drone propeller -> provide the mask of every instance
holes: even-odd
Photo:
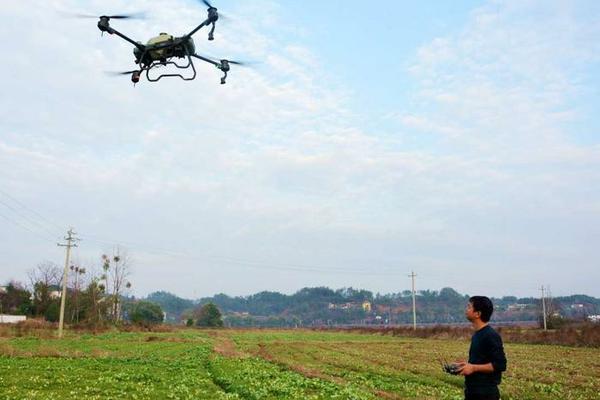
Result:
[[[211,3],[206,0],[202,0],[203,3],[208,7],[210,8],[208,9],[216,9],[215,7],[210,4]]]
[[[139,72],[139,70],[133,70],[129,71],[105,71],[105,74],[112,76],[129,75],[135,72]]]
[[[252,65],[256,63],[255,62],[247,61],[239,61],[223,59],[218,59],[214,57],[207,56],[203,56],[217,63],[224,64],[224,63],[237,65],[247,67]]]
[[[96,19],[100,18],[117,19],[145,19],[146,17],[145,13],[141,12],[139,13],[128,14],[112,15],[105,15],[97,16],[99,15],[81,14],[67,14],[69,15],[76,18],[92,18]]]

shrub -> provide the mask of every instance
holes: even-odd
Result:
[[[164,314],[160,306],[154,303],[149,302],[145,301],[141,301],[134,304],[131,311],[130,317],[131,321],[135,324],[142,325],[150,325],[159,324],[163,322]]]
[[[197,311],[196,316],[196,325],[202,327],[223,327],[222,315],[214,303],[208,303],[203,306]]]

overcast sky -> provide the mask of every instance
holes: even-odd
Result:
[[[229,18],[218,23],[214,41],[206,41],[206,29],[194,35],[198,54],[256,62],[249,68],[232,68],[226,85],[219,85],[220,72],[210,65],[197,63],[198,78],[188,82],[172,78],[149,84],[144,78],[134,88],[127,76],[109,76],[104,72],[134,69],[132,46],[115,36],[101,36],[94,19],[66,18],[65,11],[98,15],[145,11],[147,20],[111,20],[113,27],[143,42],[163,31],[181,36],[206,18],[206,7],[194,0],[69,1],[4,1],[0,7],[2,47],[0,106],[0,285],[12,279],[26,281],[27,271],[43,261],[64,265],[64,249],[55,245],[72,226],[82,240],[73,252],[73,263],[98,270],[101,254],[119,250],[131,256],[133,294],[140,297],[159,289],[194,298],[216,294],[245,295],[264,290],[291,293],[305,286],[356,287],[384,293],[410,289],[409,271],[416,272],[417,289],[438,289],[449,286],[468,294],[539,296],[540,285],[548,285],[554,295],[578,293],[600,295],[600,1],[522,1],[403,2],[226,0],[213,2]]]

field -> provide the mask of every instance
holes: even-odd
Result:
[[[462,399],[462,378],[446,375],[441,370],[438,359],[463,358],[468,349],[468,341],[453,339],[422,339],[370,334],[290,330],[195,330],[190,329],[163,333],[117,332],[94,335],[69,333],[63,340],[33,336],[0,337],[0,399],[377,399]],[[600,399],[600,349],[506,343],[509,366],[501,387],[504,399],[526,400],[561,399]]]

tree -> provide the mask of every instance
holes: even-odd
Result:
[[[43,283],[46,287],[55,285],[60,286],[62,278],[62,272],[59,266],[55,263],[48,261],[40,263],[34,268],[28,271],[28,275],[30,282],[32,288],[37,283]]]
[[[221,313],[215,304],[209,303],[202,306],[196,313],[196,325],[202,327],[222,327],[223,325],[222,317]]]
[[[0,292],[0,313],[26,315],[30,315],[32,310],[31,298],[31,293],[24,288],[23,285],[17,282],[10,282],[6,287],[4,291]]]
[[[109,304],[105,295],[104,297],[105,289],[100,282],[100,277],[92,277],[86,287],[79,294],[79,313],[80,321],[95,327],[100,324],[108,313]]]
[[[547,288],[546,295],[544,300],[544,307],[540,303],[540,308],[541,314],[539,318],[539,322],[540,328],[544,328],[544,320],[543,309],[545,308],[546,316],[546,325],[548,329],[557,329],[566,322],[560,314],[560,310],[557,303],[553,300],[551,292],[549,288]]]
[[[34,315],[39,316],[43,316],[48,320],[53,320],[55,304],[59,302],[58,298],[53,298],[50,294],[53,290],[57,290],[60,288],[62,277],[61,269],[55,264],[51,262],[44,262],[39,264],[34,268],[28,271],[29,278],[31,287],[33,291],[33,299],[32,310]]]
[[[146,301],[139,301],[133,305],[132,310],[131,308],[130,318],[133,323],[143,325],[148,325],[159,324],[163,322],[164,314],[160,306],[154,303]]]
[[[80,277],[86,273],[86,269],[83,267],[72,265],[71,264],[70,269],[75,275],[75,280],[73,288],[74,308],[72,305],[71,320],[72,321],[79,323],[82,312],[80,308],[79,299],[80,291]]]
[[[60,312],[60,301],[52,301],[48,306],[44,313],[44,318],[46,321],[53,322],[59,322]]]
[[[110,304],[110,316],[113,321],[117,322],[121,320],[121,297],[126,289],[131,288],[131,284],[127,279],[130,274],[130,268],[131,260],[127,252],[117,249],[117,254],[110,257],[106,254],[102,255],[104,275],[100,278],[105,281],[104,289]]]

